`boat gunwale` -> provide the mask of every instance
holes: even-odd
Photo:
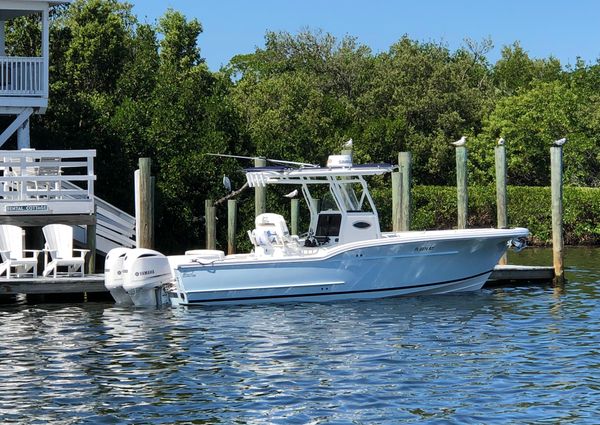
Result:
[[[202,257],[191,258],[189,263],[178,264],[177,269],[183,272],[192,269],[203,269],[208,266],[215,267],[242,265],[246,266],[254,264],[258,265],[324,261],[352,250],[386,246],[407,243],[450,241],[485,238],[492,238],[499,239],[529,236],[529,230],[525,228],[498,229],[491,228],[489,229],[467,229],[399,232],[394,236],[385,236],[380,238],[346,243],[329,247],[320,247],[316,254],[298,255],[289,255],[257,257],[253,253],[241,254],[235,254],[236,257],[229,260],[227,255],[222,259],[202,263]],[[431,256],[439,253],[424,251],[419,256]],[[241,261],[241,256],[246,256],[245,260]]]

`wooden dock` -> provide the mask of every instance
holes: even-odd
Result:
[[[104,274],[91,274],[84,277],[59,277],[55,278],[49,277],[21,278],[8,279],[6,278],[0,278],[0,295],[8,295],[25,294],[38,295],[61,294],[90,293],[103,293],[107,291],[104,285]]]
[[[84,277],[56,277],[16,278],[12,279],[0,278],[0,295],[15,295],[19,294],[32,295],[88,294],[107,293],[104,283],[104,274],[91,274]],[[498,286],[508,283],[531,282],[550,282],[554,277],[554,269],[550,267],[532,266],[498,265],[495,269],[485,286]]]
[[[555,276],[553,267],[539,266],[506,265],[505,265],[497,265],[491,275],[486,285],[499,285],[507,282],[511,282],[515,283],[519,282],[552,281]]]

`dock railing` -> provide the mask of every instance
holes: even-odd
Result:
[[[43,150],[23,149],[18,151],[0,150],[0,215],[37,215],[60,214],[94,214],[94,159],[96,155],[96,150]]]
[[[44,61],[44,57],[26,57],[0,56],[0,96],[36,96],[47,97],[48,93],[48,88],[45,80]]]

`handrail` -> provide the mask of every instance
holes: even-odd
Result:
[[[0,96],[48,96],[48,91],[45,68],[45,58],[41,57],[30,57],[0,56]]]
[[[96,214],[97,250],[105,252],[116,246],[135,247],[135,218],[94,195],[94,166],[95,150],[32,150],[0,150],[0,215],[45,214]],[[76,239],[85,244],[86,232],[83,226],[74,226]]]
[[[25,149],[17,151],[0,151],[0,205],[10,203],[21,202],[42,202],[47,204],[77,201],[81,202],[85,211],[93,212],[94,194],[94,183],[95,179],[93,162],[96,154],[96,150],[44,150]],[[69,187],[63,187],[66,182],[74,183]],[[9,210],[0,208],[0,214]],[[73,184],[80,181],[81,186]]]

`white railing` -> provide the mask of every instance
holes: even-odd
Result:
[[[45,62],[43,57],[22,57],[0,56],[0,96],[47,96],[47,85],[45,79]]]
[[[119,247],[125,247],[132,248],[136,247],[136,236],[135,228],[136,222],[135,217],[132,216],[96,196],[95,198],[96,218],[96,247],[99,252],[108,253],[112,248]],[[75,239],[85,245],[87,242],[87,235],[85,226],[74,226],[74,231]],[[75,186],[73,185],[63,181],[63,186]]]
[[[10,215],[83,214],[92,214],[94,210],[94,158],[96,154],[96,150],[28,150],[24,149],[19,151],[0,151],[0,215]]]

